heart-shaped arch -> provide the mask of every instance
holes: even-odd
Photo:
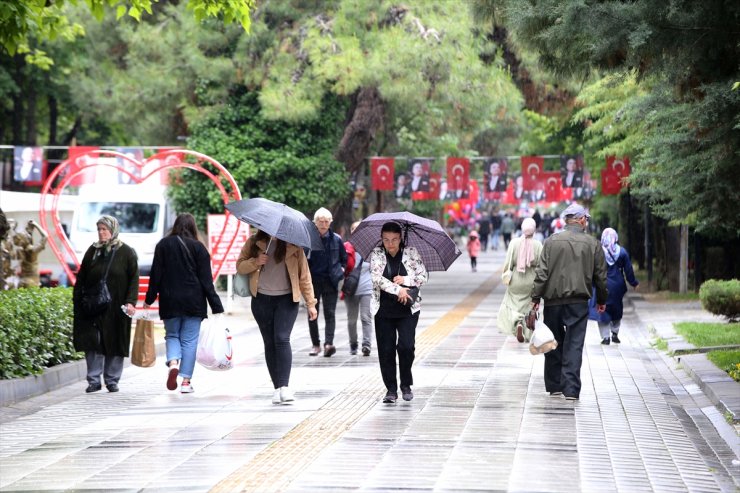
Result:
[[[49,176],[45,182],[41,193],[39,217],[41,226],[49,236],[49,246],[60,263],[73,284],[76,280],[76,276],[66,261],[68,255],[79,269],[79,263],[69,240],[61,225],[58,210],[60,197],[65,188],[77,177],[85,174],[88,170],[98,167],[110,167],[127,176],[132,182],[139,184],[149,179],[159,176],[162,171],[180,168],[192,169],[207,176],[220,192],[224,205],[232,201],[242,199],[237,183],[227,169],[214,159],[204,154],[189,150],[171,149],[156,154],[143,161],[137,161],[128,155],[110,150],[92,150],[61,163]],[[216,240],[216,248],[225,243],[227,251],[236,239],[236,231],[229,238],[225,237],[230,213],[225,210],[226,220],[222,229]],[[98,157],[116,157],[116,164],[86,160],[83,156]],[[213,273],[214,281],[218,275],[224,262],[225,257],[216,263]],[[218,170],[215,174],[203,165],[209,164]],[[232,191],[227,191],[222,180],[226,181]],[[52,226],[51,230],[47,220],[50,215]],[[127,167],[122,163],[126,163],[134,167]],[[188,157],[195,162],[187,162]]]

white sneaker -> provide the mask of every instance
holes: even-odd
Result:
[[[281,390],[279,389],[275,389],[272,399],[272,403],[277,405],[281,404]]]
[[[182,383],[180,387],[180,392],[184,394],[187,393],[193,393],[194,391],[193,386],[189,383]]]
[[[292,402],[295,400],[293,391],[291,390],[286,386],[279,388],[280,398],[281,402],[284,403]]]

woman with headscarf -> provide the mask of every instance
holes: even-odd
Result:
[[[602,339],[601,343],[607,346],[610,342],[621,343],[618,334],[623,314],[623,298],[627,290],[625,278],[634,289],[638,289],[639,283],[635,277],[629,255],[626,249],[618,244],[618,234],[613,228],[607,228],[602,232],[601,243],[607,265],[607,284],[608,294],[605,312],[597,313],[594,297],[589,301],[589,318],[598,322],[600,333]]]
[[[73,292],[74,323],[73,328],[73,341],[75,349],[85,353],[87,368],[88,393],[101,390],[101,373],[108,392],[118,392],[118,385],[123,369],[123,358],[129,356],[131,325],[130,317],[134,315],[138,295],[139,277],[138,261],[135,251],[118,238],[120,228],[117,219],[111,216],[102,215],[97,222],[98,241],[91,245],[84,256],[79,270]],[[102,313],[92,316],[84,307],[83,299],[86,292],[94,291],[104,277],[112,300]]]
[[[515,238],[510,242],[503,268],[502,278],[507,287],[498,315],[498,326],[501,333],[514,335],[521,344],[531,338],[531,331],[525,327],[524,318],[531,307],[531,292],[535,276],[535,271],[542,248],[542,243],[534,238],[536,224],[533,218],[526,218],[522,223],[522,236]]]

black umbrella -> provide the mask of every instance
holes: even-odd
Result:
[[[398,212],[394,213],[378,213],[370,215],[361,222],[351,235],[349,240],[363,258],[368,258],[374,248],[382,244],[381,237],[381,227],[388,222],[396,222],[402,227],[404,245],[415,247],[419,252],[426,268],[429,271],[444,271],[461,255],[461,251],[438,222],[418,216],[408,212]]]
[[[323,246],[318,229],[305,215],[287,205],[262,198],[251,198],[236,201],[226,204],[225,208],[240,220],[272,236],[292,244],[312,250],[323,250]]]

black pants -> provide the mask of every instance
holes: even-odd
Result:
[[[252,298],[251,305],[252,313],[259,327],[263,340],[265,352],[265,359],[274,388],[288,386],[289,382],[292,364],[292,351],[290,341],[290,337],[298,312],[298,303],[293,301],[292,294],[277,296],[271,296],[259,294]]]
[[[481,231],[480,235],[481,249],[482,251],[486,251],[488,246],[488,241],[489,233],[482,233]]]
[[[471,266],[474,270],[477,266],[477,257],[470,257],[470,260]]]
[[[582,355],[588,318],[588,302],[574,304],[554,305],[545,305],[543,321],[553,333],[558,344],[557,348],[545,354],[545,371],[544,378],[546,390],[550,392],[562,392],[567,396],[579,397],[581,388],[580,370],[582,363]]]
[[[509,249],[508,248],[510,241],[511,241],[512,233],[502,233],[503,238],[505,246],[505,248]]]
[[[378,355],[382,378],[387,389],[392,392],[396,392],[398,388],[396,376],[396,354],[398,354],[398,363],[401,386],[413,386],[413,378],[411,370],[415,355],[415,331],[418,321],[420,311],[410,316],[402,318],[386,318],[376,313],[375,320],[375,328],[378,351]]]
[[[314,295],[317,301],[316,308],[318,313],[322,300],[324,307],[325,335],[325,344],[333,345],[333,341],[336,323],[335,318],[335,314],[338,297],[338,286],[327,280],[312,280]],[[313,346],[320,346],[318,317],[314,321],[309,320],[309,331]]]

